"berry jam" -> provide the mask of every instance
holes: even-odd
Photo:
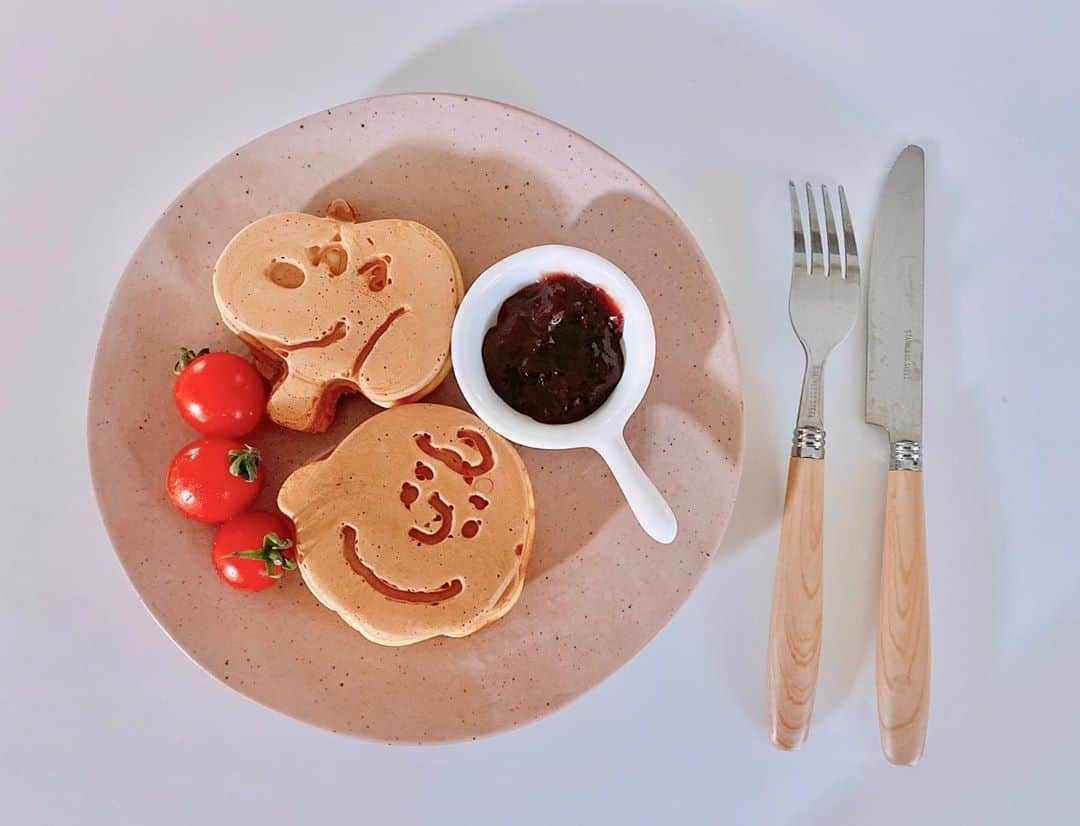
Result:
[[[618,307],[603,290],[576,276],[561,273],[548,275],[516,292],[501,305],[496,324],[487,333],[481,350],[487,376],[495,392],[514,409],[544,424],[574,423],[598,409],[609,396],[623,374],[624,356],[621,346],[623,319]]]

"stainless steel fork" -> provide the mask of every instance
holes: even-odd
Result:
[[[786,749],[799,748],[808,733],[818,673],[822,619],[822,547],[825,435],[823,415],[823,388],[824,364],[830,352],[851,332],[861,301],[860,273],[853,229],[843,186],[838,189],[844,245],[842,257],[828,188],[820,187],[825,219],[824,244],[812,186],[806,183],[811,254],[808,261],[797,187],[789,182],[794,240],[794,257],[789,295],[789,312],[792,326],[805,351],[806,361],[797,421],[793,437],[772,603],[768,649],[767,695],[770,737],[776,746]]]

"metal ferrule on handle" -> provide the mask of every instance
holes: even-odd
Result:
[[[825,433],[823,422],[824,382],[824,359],[814,356],[807,349],[807,362],[804,375],[796,424],[793,434],[791,457],[824,460],[825,450]]]
[[[817,459],[824,459],[825,451],[825,432],[823,428],[815,426],[797,426],[793,434],[791,456],[796,458]]]
[[[921,442],[913,440],[899,440],[891,443],[890,470],[921,471],[922,467]]]

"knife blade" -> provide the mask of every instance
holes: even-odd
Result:
[[[915,765],[922,755],[927,731],[930,687],[930,626],[922,463],[924,233],[925,213],[924,156],[921,148],[909,145],[898,157],[886,181],[875,226],[869,278],[867,338],[866,420],[888,430],[890,449],[883,532],[876,661],[877,697],[881,746],[886,758],[895,765]]]
[[[924,240],[925,205],[924,184],[924,152],[919,146],[908,146],[896,160],[887,179],[881,199],[873,239],[868,297],[866,400],[866,421],[887,429],[891,442],[922,442]]]

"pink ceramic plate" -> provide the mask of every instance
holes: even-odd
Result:
[[[217,678],[263,704],[322,727],[378,740],[424,742],[468,738],[520,725],[566,704],[623,665],[664,625],[689,594],[717,548],[733,506],[741,467],[742,407],[738,358],[728,310],[708,264],[687,229],[658,195],[632,170],[581,136],[535,115],[495,102],[448,95],[399,95],[350,103],[278,129],[229,155],[193,183],[162,215],[139,247],[119,282],[102,332],[89,399],[89,448],[98,500],[118,556],[145,604],[178,645]],[[249,221],[277,211],[319,211],[339,195],[357,204],[362,219],[398,217],[420,221],[436,230],[454,249],[468,284],[491,263],[521,248],[553,242],[589,248],[613,261],[633,278],[651,307],[658,337],[655,379],[626,433],[630,446],[679,517],[679,538],[668,547],[652,542],[640,529],[599,457],[590,451],[545,452],[521,449],[536,491],[538,531],[521,602],[507,616],[465,640],[439,639],[404,648],[383,648],[366,641],[313,599],[296,575],[258,595],[236,593],[218,582],[208,559],[212,529],[183,519],[166,500],[163,479],[171,455],[195,436],[173,410],[171,368],[178,345],[245,351],[217,317],[210,281],[213,264],[226,242]],[[332,446],[376,408],[355,396],[342,401],[330,432],[308,436],[265,425],[250,438],[262,449],[269,469],[265,506],[289,471]],[[451,376],[429,400],[464,405]]]

